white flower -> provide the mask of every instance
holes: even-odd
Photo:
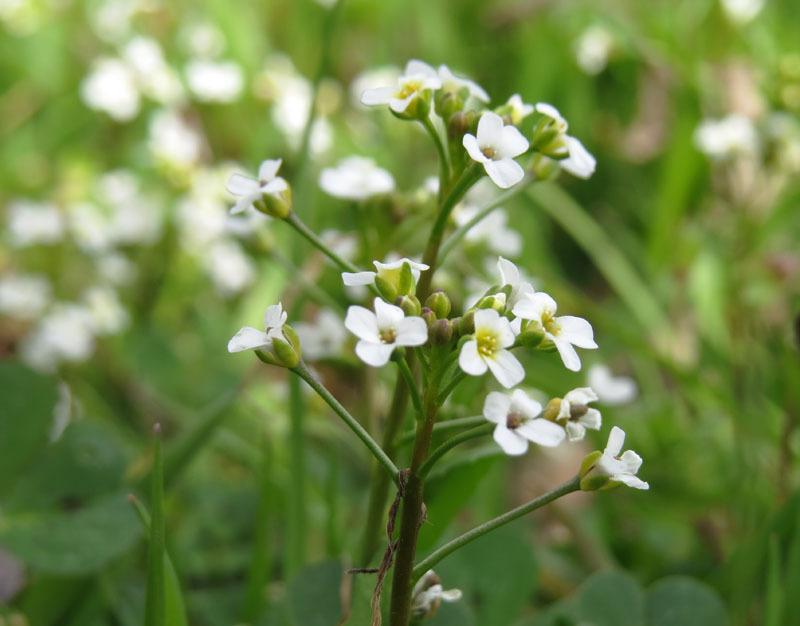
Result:
[[[572,389],[561,400],[558,414],[556,418],[556,422],[563,422],[569,441],[578,441],[584,438],[586,429],[599,430],[602,423],[601,413],[596,409],[587,407],[588,403],[598,399],[594,391],[588,387]]]
[[[239,293],[255,281],[258,273],[254,262],[243,250],[237,241],[225,238],[215,241],[205,252],[202,258],[207,271],[210,276],[215,289],[223,298],[229,298]]]
[[[84,202],[68,207],[68,215],[70,231],[78,246],[83,250],[90,253],[103,253],[113,248],[113,233],[106,215],[104,215],[96,205]]]
[[[149,120],[148,133],[148,146],[155,159],[169,166],[185,170],[192,169],[200,159],[204,148],[204,139],[195,127],[174,110],[162,110],[154,113]]]
[[[472,80],[455,76],[447,66],[443,64],[438,67],[438,75],[441,81],[441,88],[446,91],[458,92],[464,89],[468,91],[469,96],[473,97],[485,103],[489,103],[490,99],[487,93],[482,87]]]
[[[359,339],[355,349],[357,355],[367,364],[375,367],[384,366],[397,346],[418,346],[424,344],[428,337],[427,325],[421,317],[407,317],[401,308],[387,303],[379,298],[374,298],[375,313],[361,306],[349,306],[345,320],[345,327]]]
[[[32,367],[41,371],[53,372],[61,361],[80,362],[89,358],[94,348],[94,335],[92,331],[93,324],[90,313],[82,306],[72,303],[62,303],[56,305],[50,313],[40,321],[31,334],[25,337],[20,347],[20,354],[23,360]]]
[[[346,339],[345,329],[340,316],[330,309],[323,309],[318,314],[314,324],[299,322],[293,325],[301,341],[304,358],[311,361],[339,355]]]
[[[140,97],[135,74],[127,64],[116,58],[103,57],[96,60],[93,64],[89,75],[82,81],[80,89],[81,97],[87,107],[105,112],[115,120],[119,122],[126,122],[131,120],[138,114],[140,107]]]
[[[543,292],[539,292],[522,298],[514,307],[513,314],[527,320],[532,320],[541,326],[545,333],[545,338],[551,340],[555,345],[566,367],[573,371],[579,371],[581,366],[580,360],[573,346],[588,349],[594,349],[598,347],[594,340],[592,327],[585,319],[573,316],[564,316],[556,317],[557,305],[551,296]]]
[[[606,365],[600,364],[593,364],[588,371],[588,385],[595,390],[601,402],[610,405],[619,405],[626,404],[634,400],[637,395],[637,387],[636,382],[632,378],[624,376],[614,377],[611,371]]]
[[[257,180],[238,174],[233,174],[227,185],[227,189],[230,193],[239,197],[239,199],[231,210],[231,213],[239,213],[245,210],[261,199],[264,194],[277,194],[289,188],[286,182],[282,177],[277,177],[277,172],[281,165],[282,159],[270,159],[262,162],[259,168]]]
[[[0,313],[21,319],[32,319],[39,315],[50,302],[51,292],[50,283],[46,277],[39,275],[22,275],[7,274],[0,277]]]
[[[323,168],[319,180],[319,185],[325,192],[334,197],[353,200],[363,200],[374,195],[388,193],[394,190],[395,182],[391,174],[387,171],[377,166],[372,159],[358,156],[350,156],[340,161],[335,168]]]
[[[376,268],[377,272],[365,271],[355,273],[345,272],[342,273],[342,278],[344,285],[349,287],[356,286],[363,286],[373,284],[377,276],[392,283],[396,283],[402,270],[403,265],[407,263],[410,267],[415,284],[418,280],[421,272],[429,269],[428,265],[411,260],[407,258],[402,258],[395,261],[384,263],[376,261],[373,262]]]
[[[281,302],[267,307],[264,317],[265,332],[248,326],[242,327],[228,343],[228,351],[232,353],[241,352],[247,350],[259,350],[272,352],[272,344],[275,338],[283,338],[283,327],[287,319],[287,313],[283,310]]]
[[[183,98],[183,88],[175,71],[166,63],[160,44],[154,39],[139,36],[134,38],[125,45],[122,53],[124,59],[136,76],[137,84],[142,93],[163,104],[171,105],[178,104]]]
[[[514,344],[515,337],[508,320],[493,309],[479,309],[474,312],[474,338],[464,343],[459,354],[459,364],[462,370],[470,375],[480,376],[490,369],[499,383],[508,389],[524,380],[525,373],[521,364],[507,348]]]
[[[758,15],[764,7],[766,0],[720,0],[726,14],[734,21],[742,24],[750,21]]]
[[[515,125],[519,124],[520,122],[534,111],[534,106],[523,102],[522,97],[518,94],[514,94],[509,99],[504,106],[510,108],[510,115],[512,123]]]
[[[523,281],[519,270],[515,264],[501,256],[499,256],[497,265],[500,276],[501,283],[501,287],[508,285],[512,288],[510,294],[507,299],[507,306],[513,308],[521,299],[534,294],[535,290],[531,283]]]
[[[528,150],[529,143],[515,126],[504,126],[501,116],[489,111],[483,113],[478,124],[477,137],[468,133],[463,136],[463,145],[473,160],[483,164],[486,172],[495,184],[502,188],[509,188],[523,179],[524,172],[521,166],[513,159]]]
[[[637,489],[649,489],[649,484],[635,476],[642,463],[641,457],[633,451],[629,450],[620,455],[625,438],[625,431],[615,426],[611,430],[606,448],[594,467],[600,474],[609,476],[612,482],[618,482]]]
[[[582,179],[587,179],[591,177],[596,168],[596,160],[594,156],[588,152],[581,142],[577,138],[570,136],[566,136],[565,138],[569,156],[559,162],[560,166],[572,175]]]
[[[242,69],[238,64],[232,61],[216,61],[201,59],[196,59],[189,62],[186,67],[186,77],[189,88],[199,101],[205,102],[224,103],[233,102],[238,99],[242,91],[244,80]]]
[[[759,149],[759,139],[753,124],[749,118],[740,114],[731,114],[721,119],[706,119],[700,122],[695,130],[693,139],[696,147],[702,152],[712,159],[721,161],[740,155],[751,155],[757,153]]]
[[[466,240],[472,242],[485,241],[489,248],[496,252],[502,252],[510,256],[516,256],[522,251],[522,236],[515,230],[508,227],[508,216],[504,209],[497,208],[469,229],[465,235]],[[479,207],[472,204],[464,204],[458,206],[454,214],[454,218],[458,226],[462,226],[468,223],[479,211]]]
[[[361,94],[365,91],[383,87],[388,84],[396,83],[402,73],[401,69],[395,66],[383,66],[365,70],[357,75],[352,81],[349,88],[350,99],[354,105],[360,104]]]
[[[577,64],[586,74],[595,75],[601,72],[606,67],[614,42],[612,36],[604,27],[597,25],[592,25],[585,30],[575,42],[574,49]]]
[[[462,593],[460,589],[443,590],[440,579],[433,570],[428,570],[415,585],[412,591],[412,603],[411,612],[413,617],[418,618],[425,618],[433,616],[438,609],[442,601],[450,603],[458,601],[462,597]]]
[[[87,290],[82,297],[89,315],[89,319],[92,331],[97,335],[109,335],[117,333],[125,329],[130,319],[128,313],[121,303],[115,291],[109,287],[95,286]]]
[[[538,417],[542,410],[541,404],[527,396],[522,390],[518,389],[510,395],[498,392],[491,392],[487,395],[482,414],[488,421],[497,424],[493,434],[494,439],[507,455],[523,455],[528,449],[529,442],[548,447],[558,446],[565,438],[564,429],[551,421]]]
[[[406,66],[404,75],[398,78],[396,87],[381,87],[365,90],[361,95],[361,103],[368,106],[388,104],[391,110],[397,113],[404,113],[415,98],[424,95],[424,91],[440,89],[442,82],[437,72],[430,65],[418,60],[410,60]]]
[[[11,244],[16,247],[22,247],[39,244],[51,244],[60,241],[64,233],[65,227],[65,220],[58,208],[50,204],[41,204],[22,199],[12,202],[8,207],[8,232]]]

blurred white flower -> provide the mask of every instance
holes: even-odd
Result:
[[[135,13],[147,2],[140,0],[107,0],[90,12],[89,20],[93,31],[96,36],[109,43],[115,44],[127,39],[131,31],[131,21]]]
[[[642,458],[631,449],[620,455],[625,439],[625,432],[614,425],[610,433],[607,445],[602,455],[595,465],[595,470],[600,474],[609,476],[612,482],[618,482],[633,488],[645,490],[649,489],[649,484],[635,476],[642,464]]]
[[[636,397],[638,392],[636,382],[632,378],[624,376],[614,377],[611,371],[606,365],[600,364],[594,364],[589,368],[587,377],[589,386],[595,390],[600,401],[605,404],[612,405],[622,405],[632,402]]]
[[[319,184],[323,191],[334,197],[353,200],[363,200],[374,195],[389,193],[395,189],[395,183],[391,174],[383,168],[378,167],[372,159],[359,156],[350,156],[340,161],[335,167],[322,169],[319,179]]]
[[[320,233],[320,237],[325,244],[339,256],[344,259],[351,261],[355,258],[359,246],[358,239],[354,234],[341,232],[335,229],[328,229]]]
[[[750,21],[756,17],[761,11],[766,3],[766,0],[721,0],[722,6],[725,12],[731,20],[742,24]]]
[[[571,371],[579,371],[581,366],[580,360],[573,346],[589,349],[594,349],[598,347],[594,340],[592,327],[588,321],[582,318],[573,316],[564,316],[556,317],[557,305],[554,299],[544,292],[538,292],[534,294],[528,294],[513,307],[513,314],[541,326],[544,331],[545,337],[554,343],[565,365]]]
[[[514,344],[515,338],[508,319],[499,315],[495,309],[480,309],[474,312],[474,324],[475,330],[473,338],[464,343],[459,354],[459,365],[463,371],[472,376],[482,376],[489,368],[501,385],[509,389],[522,381],[525,375],[523,367],[513,354],[507,349]]]
[[[154,113],[149,120],[148,135],[148,146],[154,158],[158,161],[170,166],[184,170],[188,170],[195,166],[199,161],[203,152],[204,140],[201,134],[176,111],[165,109]]]
[[[487,111],[482,114],[478,123],[477,137],[468,133],[463,136],[463,144],[469,155],[474,161],[483,164],[485,171],[495,184],[502,188],[508,188],[521,181],[524,176],[524,170],[513,158],[524,153],[529,148],[529,143],[515,126],[511,125],[506,126],[500,116],[492,112]]]
[[[214,242],[203,257],[205,267],[209,274],[215,289],[222,297],[227,298],[237,294],[253,283],[257,275],[255,263],[242,249],[237,241],[230,239],[223,239]]]
[[[319,5],[329,9],[333,7],[337,4],[338,0],[315,0]]]
[[[95,60],[88,76],[82,81],[80,89],[81,97],[85,104],[91,109],[105,112],[117,122],[127,122],[136,117],[140,108],[140,97],[135,75],[132,69],[124,62],[116,58],[102,57]]]
[[[457,589],[444,590],[439,577],[433,570],[428,570],[415,585],[412,591],[412,603],[411,612],[413,617],[421,619],[432,617],[438,609],[442,601],[450,603],[458,601],[462,596],[461,590]]]
[[[339,315],[330,309],[322,309],[318,314],[314,323],[298,322],[293,326],[299,336],[304,358],[311,361],[318,360],[329,357],[337,356],[341,351],[347,336],[343,322]]]
[[[263,161],[259,167],[257,179],[255,179],[236,173],[232,174],[226,186],[227,192],[240,197],[231,209],[231,213],[239,213],[244,211],[256,202],[261,201],[264,194],[276,195],[288,189],[288,183],[281,177],[276,175],[282,163],[282,159],[268,159]]]
[[[23,247],[31,245],[56,243],[62,239],[65,228],[65,218],[56,206],[49,204],[32,202],[24,199],[19,199],[10,203],[7,208],[8,233],[11,244],[16,247]]]
[[[696,147],[713,160],[723,161],[738,156],[755,155],[759,150],[759,139],[755,127],[749,118],[740,114],[731,114],[723,118],[717,119],[706,119],[700,122],[694,131],[694,142]]]
[[[226,103],[235,101],[240,97],[244,82],[243,72],[240,66],[232,61],[216,61],[201,59],[196,59],[189,62],[186,67],[186,75],[189,88],[199,101],[205,102]]]
[[[551,421],[539,417],[543,409],[540,403],[532,399],[519,388],[510,395],[498,392],[491,392],[487,395],[483,409],[483,416],[489,421],[496,424],[493,434],[494,439],[507,455],[523,455],[528,449],[530,441],[542,446],[551,447],[559,445],[565,438],[564,429]]]
[[[490,249],[495,252],[501,252],[510,256],[518,256],[522,249],[522,237],[518,232],[507,225],[508,217],[504,209],[496,208],[466,232],[465,240],[471,242],[485,242]],[[463,204],[458,206],[454,214],[455,223],[460,227],[468,223],[480,211],[479,207],[471,204]]]
[[[108,252],[99,257],[96,262],[96,266],[101,276],[110,283],[119,286],[128,285],[136,275],[136,265],[124,255],[118,252]]]
[[[524,102],[519,94],[513,94],[506,103],[505,107],[510,109],[509,114],[513,125],[518,125],[524,119],[534,111],[534,106]]]
[[[67,213],[70,232],[77,245],[84,251],[88,253],[104,253],[113,247],[113,234],[111,230],[108,215],[104,214],[96,205],[86,202],[81,202],[68,207]]]
[[[354,305],[349,307],[345,320],[345,327],[359,339],[355,349],[357,356],[367,364],[376,367],[385,366],[397,346],[420,346],[428,340],[428,330],[425,321],[420,317],[407,317],[401,308],[387,303],[376,297],[374,301],[374,313],[368,309]]]
[[[371,68],[364,71],[357,75],[352,81],[349,88],[351,101],[354,105],[360,105],[361,101],[361,94],[366,91],[380,88],[389,84],[393,84],[397,82],[402,73],[399,67],[393,66],[382,66],[384,67]]]
[[[591,387],[571,389],[561,400],[556,421],[562,423],[566,431],[569,441],[578,441],[584,438],[587,429],[599,430],[602,424],[602,416],[598,410],[587,406],[590,402],[599,399]]]
[[[403,75],[398,78],[396,86],[385,86],[367,89],[361,94],[361,103],[368,106],[389,105],[390,109],[396,113],[404,113],[412,102],[418,97],[424,96],[427,91],[439,89],[443,83],[438,73],[430,65],[418,60],[410,60],[407,64]]]
[[[154,39],[140,36],[132,39],[126,44],[122,52],[122,56],[135,75],[138,87],[141,93],[162,104],[171,105],[179,103],[183,98],[183,88],[176,72],[165,60],[160,44]]]
[[[61,361],[76,362],[84,361],[90,357],[94,348],[94,337],[91,316],[85,307],[72,303],[59,303],[38,323],[31,333],[24,338],[20,345],[20,355],[24,362],[35,369],[47,372],[55,371]]]
[[[51,286],[49,280],[44,276],[33,274],[14,274],[8,273],[0,276],[0,313],[9,316],[22,319],[31,319],[36,317],[49,305],[51,294]]]
[[[92,332],[97,336],[112,335],[120,332],[128,326],[130,320],[128,312],[123,306],[114,290],[105,286],[95,286],[88,289],[83,295],[83,303],[89,315],[89,320]]]
[[[595,24],[583,31],[574,44],[574,51],[577,63],[581,70],[590,75],[596,75],[606,68],[614,43],[613,38],[607,29],[602,26]]]
[[[489,103],[490,99],[486,91],[479,85],[475,82],[469,79],[455,76],[447,66],[443,64],[438,67],[438,75],[441,81],[441,88],[447,91],[457,92],[466,89],[468,95],[477,99],[485,103]]]
[[[222,53],[225,47],[225,36],[221,30],[212,22],[201,22],[197,23],[190,23],[182,28],[179,35],[184,50],[189,57],[212,58],[216,57]]]

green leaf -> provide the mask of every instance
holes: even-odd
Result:
[[[154,429],[154,458],[151,476],[152,480],[151,501],[151,518],[148,549],[147,586],[145,606],[145,626],[163,626],[165,622],[165,539],[163,503],[163,463],[161,451],[161,433],[158,423]]]
[[[579,621],[584,621],[596,626],[643,626],[644,619],[645,598],[640,585],[633,577],[621,570],[596,573],[582,584],[577,597],[577,612]]]
[[[338,622],[342,613],[340,590],[344,566],[338,561],[329,560],[314,564],[304,568],[290,581],[288,589],[288,604],[291,623],[295,626],[329,626]]]
[[[662,579],[654,584],[647,593],[646,606],[647,626],[724,626],[728,623],[725,608],[717,593],[706,585],[692,578],[679,576]]]
[[[68,513],[50,513],[42,515],[19,517],[7,516],[0,532],[0,543],[33,569],[43,573],[64,574],[82,574],[96,571],[129,549],[139,536],[140,530],[135,514],[131,511],[124,495],[116,494],[91,503],[84,508]]]
[[[58,398],[56,382],[52,379],[32,371],[15,362],[0,362],[0,395],[3,407],[0,411],[0,491],[10,484],[25,464],[46,444],[53,419],[53,410]]]

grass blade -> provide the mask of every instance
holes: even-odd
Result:
[[[165,576],[164,567],[165,539],[163,503],[163,462],[161,452],[161,427],[157,423],[154,428],[154,456],[151,477],[152,481],[151,490],[151,520],[149,537],[147,581],[145,608],[145,626],[165,626]]]

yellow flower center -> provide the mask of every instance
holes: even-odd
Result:
[[[543,328],[548,332],[553,335],[557,335],[560,331],[561,327],[559,323],[555,317],[549,311],[545,311],[542,315],[541,319]]]
[[[379,336],[382,343],[387,344],[391,344],[395,342],[396,336],[395,330],[392,328],[387,329],[379,331]]]
[[[399,99],[404,99],[414,93],[419,91],[422,87],[422,81],[417,79],[412,79],[404,82],[400,90],[397,92],[396,97]]]
[[[494,333],[484,331],[476,333],[476,338],[478,346],[478,351],[481,356],[492,357],[499,348],[497,344],[497,337]]]
[[[492,159],[494,158],[496,154],[496,150],[494,148],[490,147],[486,147],[482,149],[482,153],[488,158]]]

